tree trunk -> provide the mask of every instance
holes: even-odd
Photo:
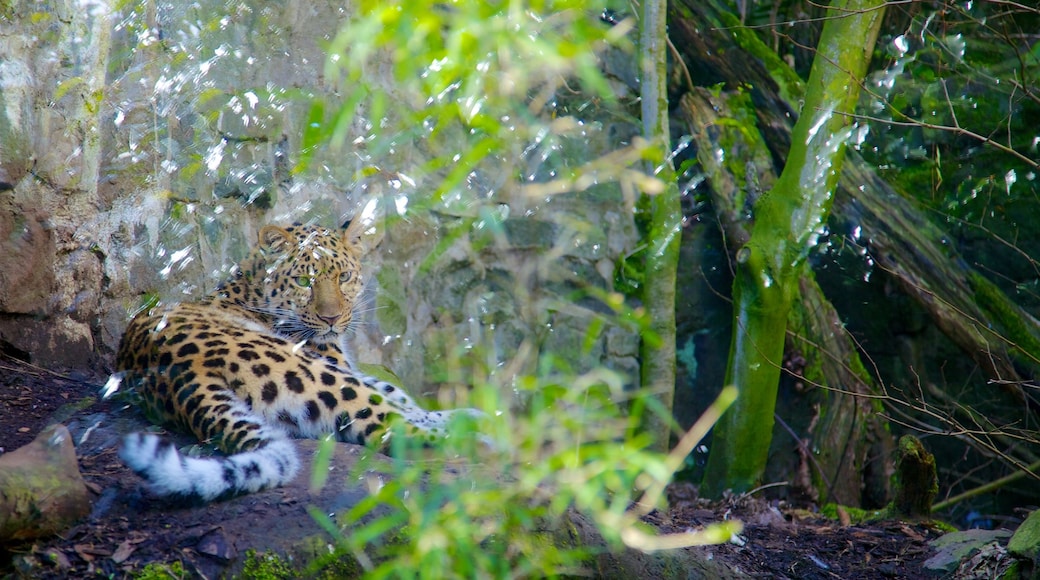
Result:
[[[879,390],[861,362],[855,344],[842,328],[841,320],[816,283],[811,271],[805,271],[798,281],[799,300],[794,301],[788,324],[787,360],[797,360],[789,369],[805,389],[789,406],[820,410],[794,427],[811,424],[793,445],[782,443],[776,447],[797,449],[790,462],[798,463],[780,476],[791,482],[792,493],[816,501],[832,501],[847,505],[882,505],[887,501],[890,466],[881,456],[894,445],[884,422],[877,415]],[[738,248],[750,237],[745,207],[776,180],[767,146],[754,125],[754,109],[743,93],[713,93],[699,88],[681,97],[677,112],[696,146],[698,162],[710,182],[713,206],[731,247]],[[723,147],[740,155],[719,156],[714,153]],[[811,389],[816,384],[826,388]]]
[[[772,434],[773,420],[789,310],[807,256],[826,221],[843,160],[850,122],[884,11],[884,3],[877,0],[852,0],[834,4],[844,17],[827,20],[820,39],[800,117],[793,130],[792,144],[783,171],[774,186],[754,203],[754,225],[748,242],[737,252],[734,288],[734,329],[726,382],[737,386],[741,393],[735,405],[717,424],[701,490],[708,496],[720,496],[727,488],[743,493],[758,484],[765,470]]]
[[[661,151],[660,164],[655,174],[666,185],[662,192],[649,196],[647,203],[649,220],[643,297],[653,337],[644,337],[641,344],[641,384],[652,391],[664,409],[651,409],[645,425],[654,438],[653,448],[663,452],[668,449],[676,376],[676,343],[675,306],[676,274],[681,236],[681,209],[676,181],[670,158],[671,149],[666,86],[666,53],[667,45],[665,0],[646,0],[641,21],[642,120],[644,137]]]

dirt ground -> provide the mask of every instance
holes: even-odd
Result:
[[[95,398],[106,377],[60,375],[8,359],[0,359],[0,450],[11,451],[31,441],[55,416],[69,427],[77,443],[80,468],[94,498],[93,512],[87,520],[55,538],[0,548],[0,578],[34,563],[30,577],[126,576],[152,562],[179,559],[193,576],[213,578],[233,569],[247,547],[274,551],[298,538],[321,533],[306,514],[306,506],[318,500],[320,505],[349,505],[364,495],[359,489],[324,490],[319,498],[301,483],[200,508],[166,507],[141,494],[138,478],[126,470],[115,455],[119,416],[135,414]],[[922,565],[932,552],[927,542],[941,533],[927,525],[902,522],[844,526],[813,515],[810,506],[797,507],[751,498],[736,498],[720,502],[699,501],[689,486],[672,487],[670,511],[652,513],[647,520],[664,532],[682,531],[729,517],[745,521],[742,543],[701,548],[711,559],[738,574],[759,578],[807,578],[912,579],[930,577]],[[335,459],[347,467],[360,448],[345,446]],[[305,452],[312,442],[300,441]],[[99,425],[116,426],[105,432]]]

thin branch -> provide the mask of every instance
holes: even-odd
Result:
[[[889,120],[871,116],[851,113],[845,114],[850,118],[895,126],[917,127],[942,131],[946,131],[976,139],[985,145],[990,145],[1005,153],[1012,155],[1033,168],[1040,169],[1040,162],[1035,161],[1013,149],[989,138],[961,127],[952,127],[944,125],[939,125],[918,120],[892,109],[896,113],[909,120],[903,121]]]

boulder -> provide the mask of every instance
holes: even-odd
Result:
[[[50,535],[65,529],[90,512],[90,496],[79,470],[71,435],[64,425],[56,424],[44,429],[34,441],[14,451],[0,456],[0,543],[31,539]]]

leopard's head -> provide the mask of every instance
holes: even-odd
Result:
[[[360,259],[362,255],[359,220],[355,220],[345,230],[332,230],[318,226],[295,225],[287,227],[268,225],[260,229],[257,249],[240,265],[238,276],[224,289],[230,297],[250,310],[265,315],[277,332],[298,340],[307,340],[316,344],[336,342],[341,334],[348,332],[354,319],[354,310],[363,288]]]

